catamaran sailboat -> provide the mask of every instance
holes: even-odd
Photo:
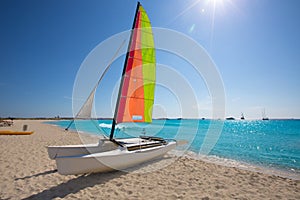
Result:
[[[143,122],[152,123],[152,108],[154,101],[154,97],[156,74],[156,65],[154,41],[150,21],[142,5],[138,2],[125,61],[113,120],[110,135],[108,139],[100,140],[98,144],[58,146],[48,146],[48,152],[50,159],[55,159],[59,174],[77,174],[97,172],[104,172],[114,170],[119,170],[134,166],[161,156],[176,147],[177,142],[174,140],[148,136],[141,136],[137,138],[115,138],[116,125],[121,123],[132,122],[136,123]],[[92,114],[90,111],[86,112],[87,107],[91,107],[98,83],[91,93],[77,116],[82,116],[82,113]]]

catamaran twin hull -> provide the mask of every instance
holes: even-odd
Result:
[[[114,150],[118,148],[118,146],[109,140],[101,139],[98,144],[93,144],[75,145],[55,146],[47,146],[49,158],[51,159],[55,159],[58,157],[63,157],[79,155],[90,154],[108,151]]]
[[[135,166],[144,162],[149,161],[155,158],[161,157],[169,151],[176,147],[176,141],[169,141],[164,144],[159,142],[147,143],[148,148],[141,145],[138,146],[141,148],[131,148],[133,147],[137,147],[136,143],[132,147],[129,142],[126,146],[117,148],[113,150],[105,151],[101,151],[99,146],[100,152],[96,153],[82,154],[81,155],[63,156],[57,157],[55,158],[58,172],[63,175],[78,174],[113,171],[114,170],[120,170]],[[66,148],[65,150],[70,153],[72,150]]]

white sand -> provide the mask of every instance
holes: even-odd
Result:
[[[247,171],[235,168],[222,166],[188,158],[180,158],[169,166],[159,170],[144,174],[138,173],[115,172],[73,176],[64,176],[57,173],[56,168],[55,161],[49,159],[47,153],[45,146],[50,145],[75,144],[79,144],[80,140],[77,134],[63,131],[62,129],[50,125],[44,124],[37,120],[16,120],[12,128],[0,128],[1,129],[10,129],[21,130],[24,124],[28,125],[29,130],[34,130],[35,134],[24,136],[8,136],[0,135],[0,143],[1,147],[0,154],[0,199],[58,199],[62,198],[67,199],[166,199],[300,199],[300,181],[255,172]]]

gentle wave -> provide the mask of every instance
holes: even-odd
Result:
[[[296,170],[291,168],[289,171],[272,168],[269,168],[262,166],[251,164],[244,162],[226,158],[224,158],[214,155],[204,155],[198,154],[192,151],[185,151],[174,150],[170,151],[170,155],[171,154],[178,157],[185,157],[196,160],[200,160],[204,162],[210,163],[227,167],[231,167],[249,171],[258,172],[270,175],[273,175],[296,180],[300,180],[300,170]]]
[[[103,128],[111,128],[113,126],[111,124],[101,123],[98,125]]]
[[[101,124],[100,122],[99,127],[105,128],[109,128],[109,130],[112,126],[112,124],[102,123]],[[122,124],[117,124],[116,127],[116,129],[128,128],[129,127]]]

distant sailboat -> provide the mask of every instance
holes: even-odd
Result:
[[[242,112],[241,114],[241,118],[239,119],[244,120],[245,120],[244,114]]]
[[[63,146],[49,146],[48,151],[49,157],[56,160],[57,167],[59,174],[78,174],[96,172],[101,172],[124,169],[153,159],[162,156],[175,147],[178,143],[177,141],[163,138],[147,136],[144,135],[137,138],[115,138],[115,134],[116,125],[121,123],[132,122],[136,123],[143,122],[152,123],[152,109],[154,101],[154,95],[156,75],[156,64],[154,42],[150,21],[143,7],[138,2],[129,44],[122,75],[111,131],[109,139],[104,140],[100,140],[99,144]],[[76,117],[91,116],[91,110],[86,111],[86,108],[91,108],[93,103],[95,91],[99,82],[92,91],[85,104]]]
[[[268,120],[270,119],[266,116],[265,109],[263,109],[262,114],[262,120]]]

